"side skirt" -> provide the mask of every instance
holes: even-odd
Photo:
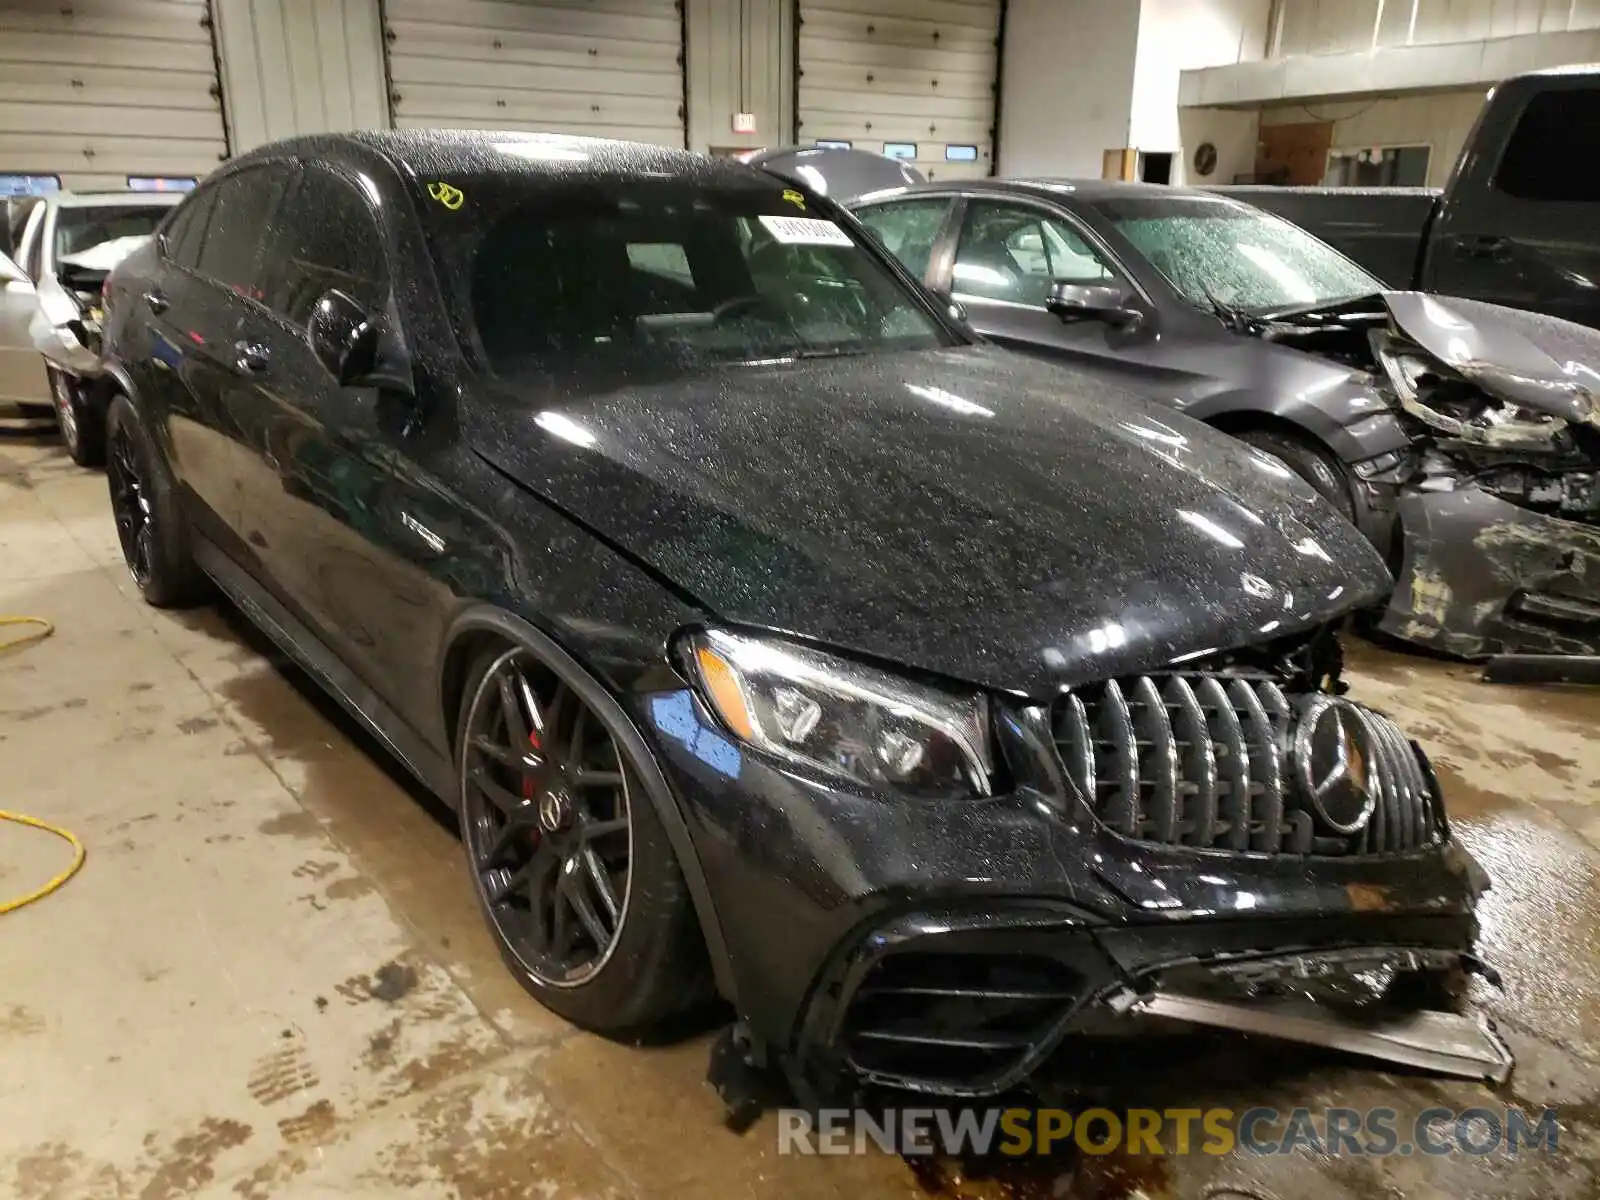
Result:
[[[264,632],[367,730],[423,785],[453,808],[456,802],[455,774],[451,761],[421,739],[377,693],[359,679],[319,638],[220,548],[204,537],[190,533],[194,560],[251,622]]]

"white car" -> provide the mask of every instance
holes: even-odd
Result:
[[[98,194],[62,193],[45,197],[30,208],[16,240],[16,258],[0,257],[0,403],[52,406],[66,447],[75,461],[96,466],[103,455],[103,413],[90,383],[99,377],[99,290],[106,274],[153,233],[169,209],[184,198],[181,192],[119,192]]]

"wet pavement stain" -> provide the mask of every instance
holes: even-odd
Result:
[[[264,821],[259,827],[259,832],[269,836],[284,836],[308,838],[320,838],[322,834],[321,825],[314,815],[302,810],[298,810]]]
[[[383,965],[373,974],[367,985],[368,994],[376,999],[390,1003],[397,1002],[416,987],[419,978],[415,968],[408,964],[391,962]]]
[[[138,1194],[140,1200],[178,1200],[191,1195],[216,1178],[216,1161],[225,1151],[243,1145],[252,1135],[251,1127],[235,1120],[205,1118],[195,1132],[178,1137],[160,1156],[157,1166]],[[156,1154],[155,1134],[146,1137],[146,1150]]]
[[[0,1010],[0,1036],[27,1036],[45,1033],[48,1024],[41,1015],[24,1005],[12,1004]]]
[[[323,1099],[313,1103],[303,1112],[295,1116],[282,1119],[278,1122],[278,1129],[285,1142],[291,1145],[324,1141],[334,1130],[338,1121],[337,1113],[331,1101]]]
[[[317,1072],[307,1056],[303,1040],[291,1032],[290,1043],[258,1060],[247,1082],[247,1091],[256,1101],[265,1106],[277,1104],[301,1092],[313,1090],[320,1082]]]
[[[363,876],[352,876],[347,878],[336,880],[328,884],[323,893],[327,900],[333,901],[354,899],[371,894],[376,890],[373,884]]]

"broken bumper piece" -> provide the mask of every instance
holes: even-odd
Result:
[[[1413,493],[1399,500],[1398,515],[1403,535],[1404,555],[1389,606],[1379,628],[1392,636],[1461,658],[1480,659],[1505,654],[1552,655],[1600,655],[1600,528],[1534,512],[1472,486],[1448,492]]]
[[[1420,1014],[1400,980],[1447,978],[1470,965],[1471,920],[1463,916],[1357,917],[1306,920],[1295,929],[1296,947],[1286,948],[1282,922],[1230,919],[1189,919],[1167,925],[1086,926],[1041,906],[969,917],[909,916],[873,932],[823,983],[810,1005],[793,1066],[808,1080],[888,1086],[955,1098],[987,1097],[1052,1074],[1057,1053],[1070,1061],[1073,1038],[1139,1035],[1137,1015],[1159,1016],[1302,1041],[1455,1075],[1500,1078],[1511,1068],[1503,1047],[1447,1014]]]
[[[1303,1000],[1256,1002],[1214,999],[1161,992],[1134,1000],[1129,1012],[1308,1044],[1398,1064],[1442,1075],[1501,1083],[1510,1078],[1514,1063],[1511,1053],[1484,1016],[1425,1010],[1368,1017],[1334,1010]]]

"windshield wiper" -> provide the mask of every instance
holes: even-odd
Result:
[[[1254,334],[1260,332],[1265,326],[1265,322],[1242,308],[1228,304],[1218,299],[1204,284],[1199,284],[1201,289],[1214,313],[1230,331],[1243,334]]]

